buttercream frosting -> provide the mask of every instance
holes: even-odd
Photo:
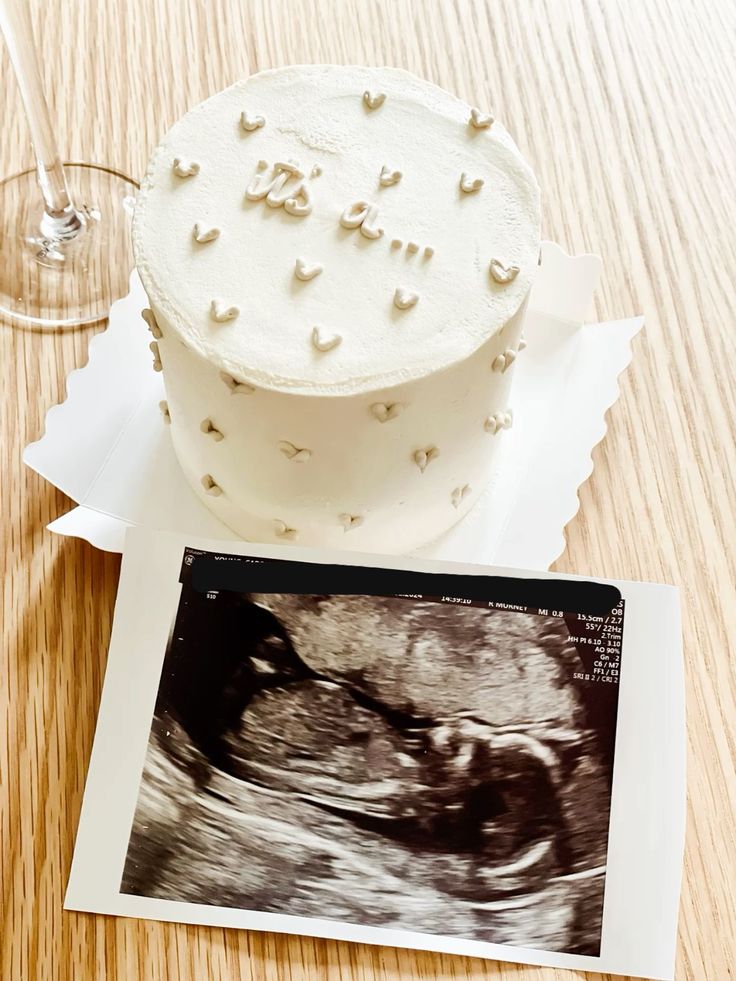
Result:
[[[227,373],[261,388],[349,395],[419,378],[468,356],[510,319],[529,291],[539,247],[539,193],[533,175],[502,126],[445,91],[400,69],[311,66],[264,71],[221,92],[186,114],[168,132],[154,154],[140,192],[133,228],[137,265],[154,306],[188,346]],[[399,333],[394,329],[389,299],[408,259],[413,264],[411,288],[424,299]],[[343,338],[339,357],[315,360],[297,338],[315,323]],[[296,256],[318,255],[324,270],[311,291],[295,292],[289,284]],[[214,298],[221,297],[227,309],[239,309],[237,327],[220,331],[207,314]],[[193,249],[192,230],[195,225],[221,232],[205,249]],[[483,183],[481,194],[458,190],[461,173]],[[430,263],[417,262],[420,247],[428,256],[437,241],[443,246]],[[391,186],[382,186],[376,178],[400,175]],[[410,245],[398,255],[391,245],[398,239]]]
[[[349,547],[403,552],[434,538],[468,511],[490,475],[494,452],[512,424],[511,389],[514,362],[523,348],[523,316],[539,253],[539,192],[533,176],[505,129],[490,115],[401,70],[312,66],[262,72],[215,96],[176,122],[154,153],[141,188],[134,223],[135,258],[152,307],[145,311],[155,369],[163,371],[167,399],[162,412],[185,476],[207,506],[246,539],[340,546],[349,532]]]

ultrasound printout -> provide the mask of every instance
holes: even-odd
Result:
[[[300,548],[200,541],[131,531],[123,563],[105,684],[65,906],[70,909],[308,935],[663,979],[672,978],[684,830],[684,706],[677,595],[670,587]]]
[[[202,555],[188,548],[183,559],[181,596],[164,663],[122,885],[123,892],[189,902],[225,905],[466,937],[498,943],[596,955],[600,946],[624,603],[612,593],[602,611],[554,609],[554,585],[525,586],[521,604],[498,601],[502,583],[482,580],[465,596],[460,577],[413,576],[366,569],[300,569],[298,562],[259,562],[232,555]],[[387,592],[407,584],[436,594]],[[319,577],[319,592],[282,592],[308,587]],[[575,583],[567,605],[585,598]]]

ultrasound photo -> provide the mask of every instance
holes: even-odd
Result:
[[[556,611],[500,608],[457,597],[341,593],[338,581],[332,593],[197,590],[184,572],[180,602],[166,652],[121,885],[124,894],[309,917],[594,956],[600,948],[618,687],[617,671],[595,678],[593,664],[610,663],[598,624]]]

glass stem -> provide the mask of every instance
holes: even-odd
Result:
[[[4,35],[23,101],[29,126],[36,162],[38,181],[44,201],[44,213],[41,219],[41,232],[44,237],[59,240],[72,239],[83,226],[83,220],[71,202],[63,167],[57,148],[48,108],[44,95],[34,44],[30,14],[26,0],[0,0],[0,26]]]

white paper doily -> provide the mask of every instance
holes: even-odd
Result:
[[[542,246],[542,262],[532,294],[525,330],[528,347],[516,363],[513,385],[514,427],[499,449],[497,476],[468,515],[445,536],[416,553],[430,557],[530,569],[546,569],[564,551],[564,528],[579,508],[578,489],[592,471],[591,449],[606,435],[605,413],[619,396],[618,377],[631,360],[630,340],[642,328],[643,318],[581,326],[602,266],[596,255],[569,257],[556,244],[547,242]],[[182,476],[158,404],[164,396],[162,377],[151,370],[150,337],[139,313],[148,302],[136,273],[132,274],[129,294],[111,307],[108,329],[91,339],[88,364],[68,375],[66,400],[48,411],[44,436],[26,448],[23,461],[79,504],[49,525],[51,531],[83,538],[101,549],[121,552],[126,527],[139,526],[219,539],[237,537],[201,504]]]

